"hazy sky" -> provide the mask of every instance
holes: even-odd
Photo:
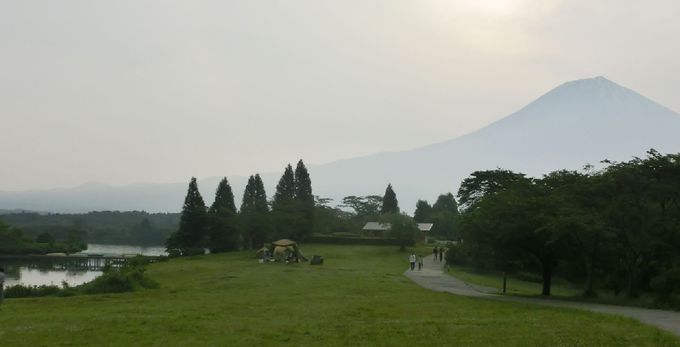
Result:
[[[680,0],[603,0],[533,1],[513,0],[422,0],[192,1],[0,0],[0,191],[69,186],[95,181],[117,185],[139,182],[177,182],[196,177],[243,174],[281,170],[285,164],[303,157],[309,165],[378,152],[408,149],[460,136],[509,114],[556,86],[568,80],[601,75],[635,90],[679,112],[680,101]]]

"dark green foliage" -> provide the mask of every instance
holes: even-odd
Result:
[[[491,196],[497,192],[501,191],[516,182],[523,180],[525,175],[507,170],[497,169],[498,170],[477,171],[472,173],[469,178],[466,178],[461,184],[458,194],[459,203],[464,211],[471,208],[481,199],[487,196]]]
[[[356,224],[354,220],[354,216],[351,212],[345,211],[337,207],[331,207],[327,205],[333,200],[324,198],[318,198],[317,196],[314,208],[313,231],[314,234],[348,233],[355,233],[360,229],[360,225]]]
[[[30,286],[18,285],[10,286],[5,289],[5,297],[10,298],[43,297],[41,296],[71,296],[81,294],[91,294],[114,293],[130,292],[140,289],[154,289],[159,287],[158,283],[149,278],[145,274],[145,265],[148,264],[148,260],[141,256],[130,259],[120,268],[116,268],[109,266],[105,267],[103,274],[92,281],[76,287],[71,287],[64,281],[61,288],[53,285]]]
[[[383,197],[378,195],[370,195],[362,197],[352,196],[348,196],[343,198],[341,207],[351,208],[354,212],[357,218],[358,219],[364,222],[377,219],[380,213]]]
[[[301,159],[297,164],[295,171],[295,212],[299,221],[296,231],[291,236],[295,239],[303,241],[312,234],[314,219],[314,208],[315,202],[312,190],[311,180],[307,169]]]
[[[503,170],[476,172],[464,181],[459,192],[459,199],[464,208],[456,224],[463,242],[453,248],[449,261],[471,264],[479,268],[509,271],[521,271],[541,274],[544,294],[549,296],[552,275],[557,274],[584,282],[584,296],[596,296],[598,290],[609,290],[616,294],[623,293],[633,298],[643,294],[653,294],[660,305],[678,306],[680,294],[680,258],[677,254],[680,244],[680,154],[662,155],[652,149],[645,158],[635,158],[627,162],[613,163],[601,171],[555,171],[539,179],[530,179],[521,174]]]
[[[240,213],[240,224],[246,246],[250,249],[263,246],[267,239],[271,233],[271,226],[270,222],[271,218],[264,186],[259,174],[250,176],[244,192]]]
[[[140,256],[129,260],[123,267],[119,268],[108,267],[104,269],[104,273],[99,277],[92,281],[76,288],[78,291],[87,294],[116,293],[129,292],[144,288],[147,289],[153,289],[158,288],[158,283],[149,278],[145,274],[145,269],[146,259]]]
[[[30,237],[35,238],[44,233],[49,233],[54,237],[56,242],[66,242],[72,229],[78,230],[83,241],[89,243],[124,244],[153,245],[163,244],[168,237],[177,227],[180,217],[180,213],[149,213],[141,211],[130,211],[126,212],[112,211],[100,211],[83,214],[56,214],[18,213],[3,215],[2,219],[15,228],[21,229],[24,234]],[[148,220],[149,224],[143,224],[144,220]]]
[[[361,245],[384,246],[401,246],[402,241],[397,239],[381,237],[368,237],[346,236],[322,235],[315,235],[306,240],[310,243],[341,245]]]
[[[272,206],[272,210],[278,210],[286,208],[289,203],[295,198],[296,189],[295,188],[295,175],[292,167],[289,163],[283,173],[276,187],[276,191],[273,199]]]
[[[278,183],[272,204],[272,211],[276,238],[287,238],[302,241],[311,234],[314,223],[314,197],[312,193],[311,180],[307,170],[302,160],[300,160],[297,165],[294,172],[290,163],[286,168]]]
[[[311,180],[307,169],[301,159],[297,164],[294,174],[295,178],[294,182],[295,184],[295,199],[305,202],[313,206],[314,201],[314,197],[312,193],[312,189]]]
[[[676,265],[655,277],[651,281],[651,287],[658,295],[656,299],[657,304],[664,306],[670,306],[676,309],[680,309],[680,266]]]
[[[427,201],[423,200],[418,200],[416,204],[416,209],[414,215],[414,221],[421,223],[429,223],[431,218],[432,208]]]
[[[63,242],[56,242],[48,243],[36,242],[29,237],[25,236],[21,230],[11,227],[0,220],[0,254],[42,254],[58,252],[69,253],[77,252],[86,248],[81,244],[71,244]]]
[[[402,214],[383,214],[379,220],[380,223],[389,224],[390,228],[388,235],[392,239],[396,240],[400,247],[401,252],[405,250],[407,246],[412,246],[415,242],[416,238],[419,233],[419,230],[415,221],[409,216]]]
[[[382,206],[380,212],[382,214],[399,214],[398,201],[396,195],[390,183],[388,185],[382,200]]]
[[[230,184],[225,176],[219,183],[216,192],[214,201],[210,208],[210,212],[215,212],[221,210],[227,210],[233,213],[236,213],[236,209],[234,201],[234,196]]]
[[[455,226],[458,215],[458,206],[453,194],[448,193],[440,195],[435,203],[432,207],[430,217],[430,222],[434,224],[431,233],[434,236],[451,240],[452,239],[459,239],[459,235],[456,235]]]
[[[239,245],[240,237],[234,198],[231,187],[225,177],[220,182],[216,191],[214,202],[209,209],[208,218],[209,237],[210,237],[209,245],[211,252],[219,252],[237,250]]]
[[[184,251],[190,248],[202,248],[208,245],[209,241],[207,212],[205,203],[198,189],[196,178],[192,177],[188,189],[181,215],[179,229],[171,235],[166,244],[168,252],[177,252],[184,253]]]
[[[39,243],[43,243],[52,244],[56,242],[56,241],[53,235],[48,232],[43,232],[36,237],[36,242]]]
[[[16,298],[39,297],[57,295],[61,293],[62,289],[60,287],[53,285],[27,286],[21,285],[17,285],[9,286],[4,289],[4,294],[5,298]]]

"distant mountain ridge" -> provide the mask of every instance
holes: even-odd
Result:
[[[314,194],[332,198],[339,202],[342,197],[352,195],[382,194],[389,182],[394,186],[402,210],[413,211],[417,199],[426,199],[432,202],[438,194],[456,191],[460,182],[473,171],[501,167],[537,176],[559,169],[580,169],[586,164],[596,164],[605,159],[620,161],[643,155],[651,147],[663,153],[680,152],[680,115],[673,111],[631,90],[602,77],[570,81],[553,89],[513,114],[469,134],[450,140],[407,151],[382,153],[308,167],[313,183]],[[0,192],[0,208],[64,212],[83,212],[93,210],[145,210],[151,212],[177,212],[181,207],[187,182],[173,184],[137,185],[119,188],[95,186],[46,191],[16,192]],[[219,178],[199,179],[199,187],[206,201],[211,201]],[[239,199],[246,182],[245,177],[228,177],[236,195]],[[262,175],[270,197],[280,173]]]

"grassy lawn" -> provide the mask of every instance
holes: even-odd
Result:
[[[7,299],[0,311],[0,345],[5,346],[79,345],[226,346],[424,346],[431,345],[462,346],[514,346],[579,345],[680,346],[680,341],[671,335],[628,319],[579,311],[482,300],[432,292],[418,287],[402,275],[407,265],[407,255],[391,247],[302,245],[306,255],[321,254],[327,261],[323,266],[270,264],[259,264],[245,252],[178,259],[150,266],[148,273],[162,285],[160,289],[113,295],[98,295],[63,298]]]

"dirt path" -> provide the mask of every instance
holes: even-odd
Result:
[[[448,275],[443,272],[443,264],[436,260],[431,255],[424,258],[424,265],[422,270],[406,271],[404,275],[421,286],[434,291],[447,292],[458,295],[484,298],[503,301],[543,305],[557,307],[580,309],[603,313],[619,315],[635,319],[647,324],[655,326],[680,336],[680,312],[668,311],[631,307],[575,302],[547,299],[497,295],[498,290],[494,288],[484,287],[470,284]]]

